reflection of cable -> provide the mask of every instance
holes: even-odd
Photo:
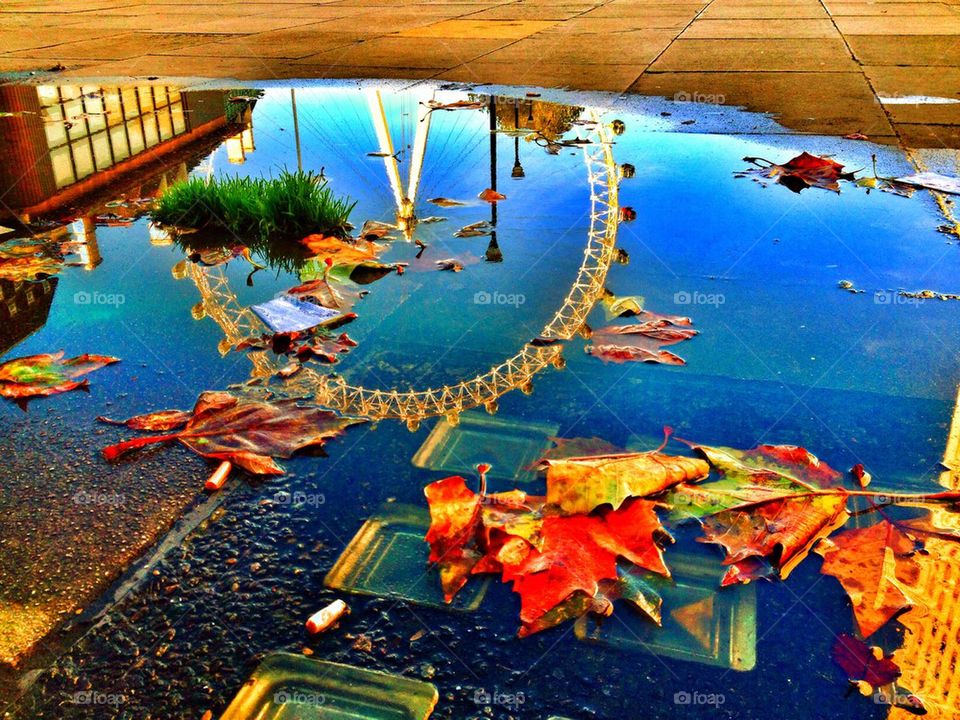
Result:
[[[472,379],[439,388],[405,391],[373,389],[348,384],[341,376],[329,376],[307,366],[283,384],[283,392],[291,396],[313,395],[316,402],[345,414],[374,420],[386,418],[402,419],[414,430],[425,417],[444,416],[454,424],[463,410],[483,405],[491,414],[497,411],[497,398],[513,389],[532,392],[532,377],[551,364],[562,368],[561,344],[528,345],[515,355],[489,371]],[[567,340],[582,329],[591,310],[602,295],[607,272],[614,258],[618,221],[618,173],[606,130],[594,114],[591,143],[582,147],[590,189],[590,224],[583,262],[563,304],[540,333],[545,340]],[[223,267],[205,268],[190,263],[188,272],[201,294],[204,312],[221,327],[225,335],[220,351],[227,350],[243,338],[268,332],[257,316],[241,305],[231,290]],[[279,369],[275,360],[262,353],[251,353],[254,377],[268,377]]]

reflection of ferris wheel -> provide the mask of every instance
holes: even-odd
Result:
[[[335,409],[344,414],[374,420],[388,418],[404,420],[412,431],[424,418],[444,416],[455,425],[461,411],[483,405],[490,413],[496,412],[498,397],[516,388],[528,393],[532,390],[532,377],[551,364],[562,368],[561,344],[526,344],[518,353],[481,375],[452,385],[422,390],[373,389],[347,383],[342,376],[325,374],[307,366],[283,383],[282,393],[292,396],[312,395],[317,403]],[[582,148],[590,191],[590,227],[581,267],[563,303],[541,332],[541,338],[548,341],[569,339],[583,328],[588,314],[602,295],[607,272],[614,258],[618,221],[618,173],[606,128],[599,122],[599,112],[587,111],[587,142]],[[219,347],[223,354],[242,339],[267,332],[267,328],[253,312],[239,303],[230,286],[223,266],[206,268],[190,263],[188,273],[200,292],[205,313],[221,327],[225,336]],[[393,153],[389,153],[389,135],[378,94],[369,99],[375,126],[384,148],[388,176],[397,201],[398,218],[411,207],[416,193],[430,115],[417,126],[423,137],[413,142],[421,160],[412,162],[407,192],[403,191]],[[265,379],[278,373],[280,361],[264,351],[250,353],[253,378]]]

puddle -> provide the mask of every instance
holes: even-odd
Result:
[[[398,590],[418,566],[411,527],[422,529],[425,484],[489,460],[491,489],[541,493],[543,480],[527,470],[553,437],[600,437],[619,447],[654,449],[666,424],[685,437],[738,448],[769,442],[802,445],[840,470],[862,462],[885,491],[922,491],[939,480],[959,380],[957,304],[899,293],[960,291],[960,257],[950,196],[918,190],[910,198],[842,181],[841,192],[752,182],[745,156],[784,162],[806,150],[871,176],[872,155],[883,178],[931,170],[956,175],[955,159],[933,152],[785,132],[765,116],[688,103],[544,92],[540,95],[421,84],[191,89],[163,86],[0,86],[0,247],[31,237],[58,252],[44,278],[0,280],[1,359],[58,351],[114,355],[123,361],[90,375],[90,390],[0,408],[0,627],[8,717],[218,717],[267,653],[307,649],[326,660],[427,680],[439,689],[435,717],[632,717],[674,717],[687,697],[714,697],[711,713],[734,718],[788,717],[813,706],[821,716],[882,717],[889,708],[852,695],[828,658],[835,634],[850,631],[851,617],[841,588],[810,558],[786,582],[715,594],[704,578],[719,568],[718,554],[679,531],[678,610],[657,638],[648,627],[567,625],[518,641],[517,597],[496,579],[471,591],[454,613],[436,605],[437,588],[418,585],[415,598]],[[326,274],[324,262],[294,242],[265,243],[249,235],[179,234],[149,221],[156,197],[186,178],[278,177],[285,170],[321,174],[335,194],[356,203],[349,219],[358,230],[367,220],[394,225],[375,260],[390,270],[372,274],[345,330],[356,344],[330,362],[309,361],[284,384],[270,379],[291,360],[268,350],[236,351],[233,345],[268,331],[254,307]],[[289,474],[268,480],[233,479],[222,506],[146,573],[146,578],[89,628],[101,594],[201,496],[211,466],[178,444],[107,466],[98,450],[133,434],[94,420],[192,406],[200,392],[241,386],[258,397],[311,394],[323,405],[373,421],[326,445],[327,456],[281,460]],[[689,316],[698,335],[670,348],[686,365],[604,362],[576,330],[610,324],[610,299],[635,297],[659,315]],[[353,611],[338,631],[308,640],[302,629],[305,618],[333,599],[345,598]],[[26,670],[48,667],[24,694],[14,684]],[[881,636],[886,649],[908,642],[893,623]],[[479,198],[487,188],[507,196],[495,203]],[[447,259],[463,267],[458,273],[437,269]]]

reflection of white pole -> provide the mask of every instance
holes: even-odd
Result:
[[[418,117],[411,161],[407,196],[415,205],[421,175],[432,113],[430,109],[426,104],[421,102],[418,106]]]
[[[368,90],[368,97],[369,109],[380,148],[380,152],[384,154],[384,162],[386,171],[394,196],[396,206],[399,212],[403,205],[403,194],[400,180],[399,169],[392,142],[387,125],[387,120],[381,96],[379,90]]]
[[[295,94],[295,89],[291,87],[291,101],[295,139],[296,149],[297,155],[298,171],[302,171],[302,156],[300,139],[298,118]],[[251,139],[251,146],[252,144],[252,137]]]

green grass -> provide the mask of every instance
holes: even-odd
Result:
[[[209,231],[228,231],[247,243],[280,237],[298,239],[311,233],[346,234],[348,217],[356,204],[348,199],[336,198],[321,175],[304,171],[290,172],[285,170],[276,178],[225,177],[208,180],[196,177],[174,185],[159,198],[151,215],[153,221],[162,225]]]

